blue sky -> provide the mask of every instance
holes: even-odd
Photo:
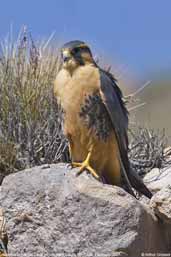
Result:
[[[76,0],[1,0],[0,19],[0,38],[4,38],[9,30],[10,25],[12,22],[14,34],[18,32],[20,28],[23,24],[27,25],[35,38],[43,38],[47,37],[54,31],[56,32],[55,37],[60,42],[64,42],[68,40],[79,39],[88,42],[91,46],[95,54],[101,57],[104,57],[109,60],[109,63],[120,63],[121,69],[129,71],[133,74],[140,78],[154,71],[160,72],[165,70],[169,70],[171,66],[171,1],[169,0]]]

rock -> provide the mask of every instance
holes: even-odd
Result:
[[[150,204],[156,214],[164,223],[169,224],[171,225],[171,186],[166,186],[168,187],[164,188],[157,193],[153,196],[150,202]],[[171,227],[170,228],[171,230]]]
[[[170,241],[171,235],[171,167],[167,167],[169,168],[162,169],[160,170],[156,168],[151,170],[145,177],[144,180],[148,187],[154,194],[150,202],[150,206],[159,219],[163,229],[164,233],[164,237],[166,241],[171,252],[171,245]]]
[[[164,252],[168,250],[162,227],[159,222],[150,209],[120,188],[115,186],[105,185],[97,181],[85,172],[76,178],[76,170],[71,170],[64,164],[37,167],[13,174],[6,177],[2,184],[2,192],[0,201],[6,211],[7,223],[7,227],[10,241],[9,246],[9,255],[24,256],[73,256],[77,257],[94,256],[125,256],[138,257],[145,252],[149,253]]]
[[[151,171],[146,174],[144,178],[144,182],[149,183],[155,181],[157,177],[159,177],[161,173],[160,174],[160,169],[158,168],[153,168]]]
[[[161,190],[162,188],[166,188],[169,185],[171,185],[171,167],[169,167],[167,168],[161,169],[161,170],[157,168],[152,169],[144,178],[144,182],[152,192],[157,192]]]
[[[155,213],[160,219],[160,221],[164,224],[162,225],[165,236],[164,236],[167,242],[168,242],[169,250],[171,251],[171,212],[171,186],[167,185],[169,186],[165,187],[155,194],[152,198],[150,202],[150,204]]]

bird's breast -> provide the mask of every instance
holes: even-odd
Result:
[[[84,141],[84,138],[92,136],[105,141],[108,137],[112,129],[112,125],[105,107],[100,96],[100,84],[99,73],[97,69],[92,67],[84,67],[77,72],[74,76],[67,79],[64,76],[58,83],[62,82],[59,87],[58,98],[61,104],[64,114],[64,130],[65,134],[69,134],[75,137],[76,136]]]

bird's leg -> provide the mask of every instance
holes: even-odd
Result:
[[[80,167],[80,169],[77,174],[78,175],[79,175],[85,170],[89,171],[96,179],[99,179],[99,175],[97,173],[90,165],[90,160],[92,152],[92,147],[91,147],[85,160],[86,161],[81,162],[83,163],[72,162],[72,166],[75,167]]]

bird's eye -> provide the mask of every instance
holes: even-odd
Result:
[[[73,54],[77,54],[80,50],[79,48],[74,48],[72,51]]]

